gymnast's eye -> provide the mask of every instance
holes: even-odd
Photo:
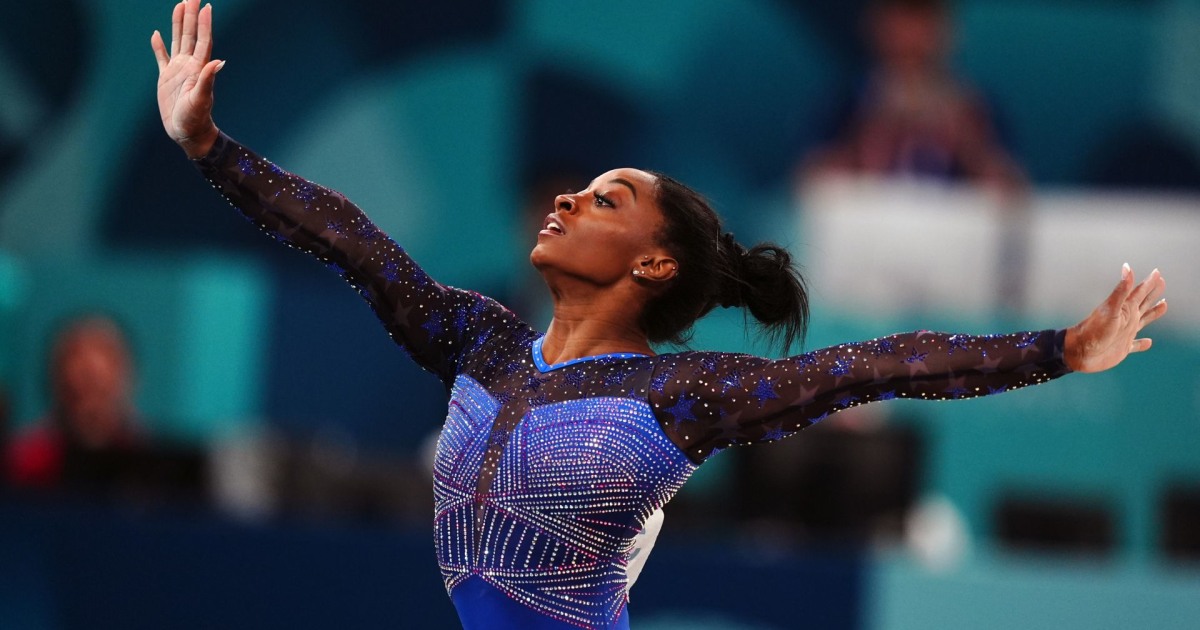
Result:
[[[601,206],[614,207],[614,205],[610,199],[604,195],[600,193],[594,193],[594,204],[597,206]]]

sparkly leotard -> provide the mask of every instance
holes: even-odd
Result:
[[[286,172],[223,135],[209,154],[196,162],[205,177],[235,206],[276,239],[307,251],[343,275],[370,304],[392,337],[423,367],[438,376],[449,390],[449,411],[438,444],[434,474],[436,554],[447,589],[466,628],[628,628],[625,564],[635,535],[651,512],[665,504],[700,464],[726,446],[777,440],[851,406],[899,397],[934,399],[967,398],[1039,383],[1064,374],[1061,330],[978,337],[922,331],[837,346],[779,360],[730,353],[692,352],[656,355],[612,354],[547,365],[541,352],[542,335],[491,298],[436,283],[344,196]]]

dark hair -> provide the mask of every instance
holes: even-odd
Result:
[[[720,218],[702,196],[671,177],[651,171],[656,178],[655,197],[665,222],[657,238],[679,263],[678,272],[663,291],[649,300],[640,316],[640,322],[652,343],[668,342],[683,346],[690,337],[692,324],[716,307],[745,307],[774,342],[780,342],[785,352],[794,342],[803,340],[809,316],[808,298],[803,279],[785,249],[772,243],[760,243],[747,250],[723,229]]]

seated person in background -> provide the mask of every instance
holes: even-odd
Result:
[[[56,487],[74,476],[78,468],[72,460],[86,459],[92,454],[119,453],[140,448],[144,441],[132,399],[133,363],[124,334],[114,322],[101,316],[88,316],[70,322],[57,334],[49,363],[49,378],[53,399],[50,411],[32,426],[14,436],[8,447],[7,470],[9,481],[18,486]]]
[[[834,141],[805,157],[800,174],[805,177],[836,173],[914,176],[950,181],[966,180],[998,188],[1003,192],[1020,192],[1026,180],[1022,170],[999,143],[988,108],[980,95],[951,72],[948,59],[952,40],[951,15],[946,0],[875,0],[868,9],[866,23],[867,42],[875,63],[836,126]]]
[[[11,428],[9,399],[6,388],[0,383],[0,488],[4,485],[7,480],[3,473],[7,459],[9,450],[8,447]]]

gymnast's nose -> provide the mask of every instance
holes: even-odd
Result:
[[[559,194],[555,200],[555,207],[558,212],[573,213],[577,207],[577,203],[574,194]]]

